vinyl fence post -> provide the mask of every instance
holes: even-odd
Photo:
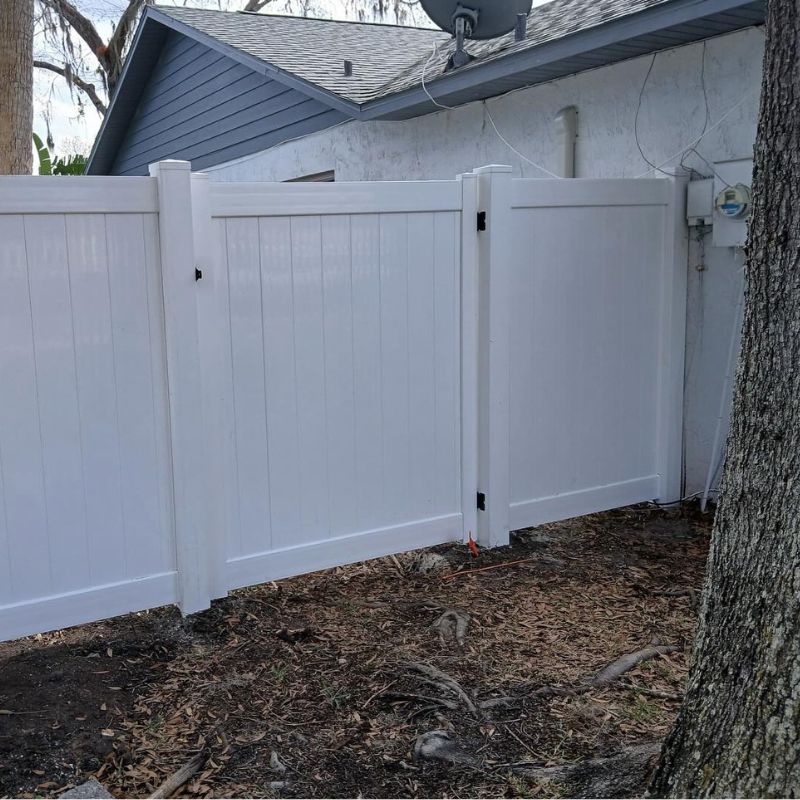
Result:
[[[190,164],[184,161],[167,160],[150,165],[150,175],[157,179],[159,204],[159,223],[162,287],[164,304],[167,371],[170,423],[178,599],[181,611],[186,614],[206,609],[210,604],[210,581],[205,497],[208,492],[201,397],[201,373],[198,326]]]
[[[658,414],[658,446],[659,502],[668,503],[679,501],[682,496],[683,472],[683,432],[684,376],[688,266],[688,230],[685,211],[688,176],[682,169],[669,169],[668,201],[665,208],[664,237],[664,254],[661,285],[661,319]]]
[[[509,544],[510,488],[510,421],[509,414],[510,370],[509,326],[511,262],[514,255],[511,201],[511,166],[491,165],[474,170],[478,180],[478,252],[479,256],[478,397],[478,541],[489,548]]]

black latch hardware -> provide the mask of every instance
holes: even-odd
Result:
[[[477,506],[478,510],[485,511],[486,505],[486,498],[485,493],[481,492],[477,492]]]
[[[487,216],[485,211],[480,211],[477,215],[477,231],[486,231],[486,216]]]
[[[195,280],[196,282],[203,278],[202,272],[199,268],[195,268]]]

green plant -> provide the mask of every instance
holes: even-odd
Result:
[[[87,160],[85,156],[78,154],[73,154],[66,157],[57,156],[53,158],[49,148],[34,131],[32,135],[39,162],[39,175],[80,175],[84,174]]]
[[[49,148],[44,144],[39,136],[34,132],[32,136],[39,163],[39,175],[52,175],[52,163]]]
[[[330,686],[322,687],[322,692],[332,707],[336,709],[342,708],[346,703],[349,698],[349,694],[343,690]]]
[[[274,665],[270,667],[270,672],[274,682],[280,684],[284,683],[286,681],[287,675],[288,670],[286,665]]]

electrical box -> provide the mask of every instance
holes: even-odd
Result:
[[[752,178],[752,159],[740,159],[714,163],[714,184],[713,245],[724,247],[740,247],[745,245],[747,236],[747,222],[750,212],[750,190]]]
[[[708,178],[689,182],[687,188],[687,204],[686,209],[688,226],[693,227],[711,225],[713,221],[714,205],[714,178]]]

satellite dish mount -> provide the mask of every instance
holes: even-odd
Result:
[[[452,27],[456,41],[456,49],[448,61],[446,71],[464,66],[474,59],[464,48],[465,39],[470,38],[478,25],[479,11],[465,7],[460,4],[456,8],[452,20]]]
[[[516,29],[517,39],[524,38],[527,18],[532,6],[532,0],[420,0],[423,9],[437,26],[453,35],[456,41],[456,48],[449,60],[446,69],[450,70],[464,66],[473,60],[473,56],[466,52],[464,45],[466,39],[485,40],[499,37]]]

